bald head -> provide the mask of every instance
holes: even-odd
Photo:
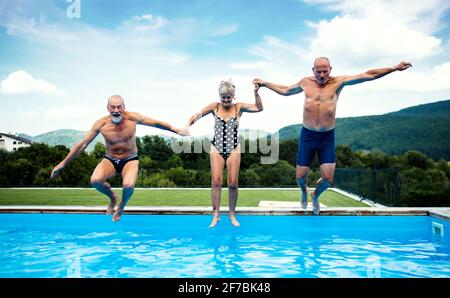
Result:
[[[314,68],[323,67],[330,67],[330,63],[328,58],[326,57],[318,57],[314,60],[314,64],[313,66]]]
[[[108,101],[108,105],[109,105],[114,102],[116,104],[120,104],[124,105],[124,101],[122,97],[119,95],[113,95],[109,97]]]

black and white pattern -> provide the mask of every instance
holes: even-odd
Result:
[[[224,154],[229,154],[234,149],[238,146],[239,142],[238,137],[238,131],[239,121],[237,117],[231,117],[227,122],[221,118],[215,113],[214,138],[213,136],[212,144],[215,146],[219,153]]]

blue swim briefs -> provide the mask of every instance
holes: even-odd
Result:
[[[327,163],[336,163],[335,144],[335,129],[329,130],[331,131],[319,132],[313,131],[303,127],[300,134],[300,139],[298,149],[297,159],[296,163],[300,166],[305,166],[309,167],[313,159],[317,150],[320,164]]]

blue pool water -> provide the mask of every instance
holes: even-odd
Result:
[[[125,215],[119,223],[111,223],[111,217],[104,215],[60,214],[0,214],[0,277],[450,277],[450,222],[426,216],[238,216],[241,226],[233,229],[227,216],[223,216],[217,227],[213,229],[207,229],[211,219],[210,215]],[[443,237],[432,232],[433,221],[444,227]]]

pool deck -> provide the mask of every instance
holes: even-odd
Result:
[[[328,207],[320,209],[320,216],[332,216],[355,215],[364,216],[387,215],[421,215],[431,216],[446,220],[450,220],[450,208],[446,207],[385,207],[381,208],[367,207]],[[106,206],[0,206],[0,213],[55,213],[78,214],[105,214]],[[175,215],[192,214],[212,214],[212,207],[206,207],[168,206],[144,206],[130,206],[125,209],[125,214],[170,214]],[[238,207],[236,210],[239,215],[312,215],[312,209],[308,208],[305,210],[298,207]],[[220,212],[228,212],[228,207],[223,207]]]

